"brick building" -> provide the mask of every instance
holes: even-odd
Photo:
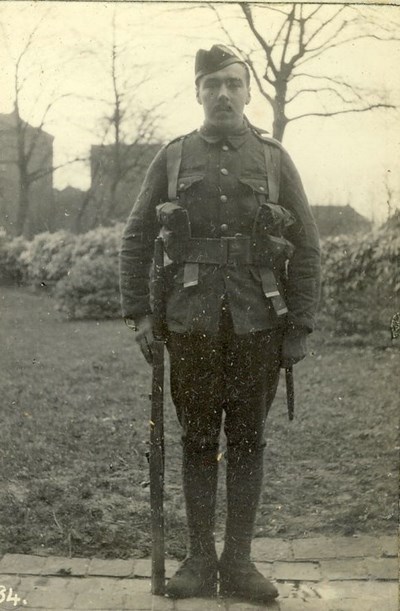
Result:
[[[17,115],[13,112],[9,114],[0,114],[0,225],[4,227],[9,234],[14,235],[18,233],[17,222],[21,183],[17,152],[18,137],[17,132]],[[28,191],[29,207],[23,229],[24,236],[30,237],[40,232],[52,229],[53,221],[53,186],[52,171],[31,183]],[[53,167],[53,136],[42,129],[35,128],[23,121],[21,127],[24,134],[24,148],[26,155],[32,149],[28,165],[28,174]]]

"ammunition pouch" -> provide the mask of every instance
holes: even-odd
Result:
[[[171,261],[184,264],[184,287],[196,286],[198,282],[200,264],[211,264],[221,266],[253,265],[259,268],[263,291],[266,297],[271,300],[277,316],[288,313],[283,297],[283,290],[280,279],[285,269],[285,262],[293,254],[293,245],[286,239],[278,235],[273,235],[270,231],[277,233],[294,222],[292,215],[280,206],[272,204],[260,204],[255,221],[253,235],[215,238],[192,238],[188,211],[177,203],[167,202],[157,206],[157,216],[162,227],[160,233],[164,240],[164,248]]]
[[[188,245],[191,235],[190,221],[187,210],[178,204],[171,202],[167,202],[158,205],[156,209],[158,221],[161,225],[161,229],[160,234],[164,242],[164,248],[169,258],[173,261],[184,261],[186,254],[189,250]]]

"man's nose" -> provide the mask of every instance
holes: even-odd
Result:
[[[228,99],[229,97],[228,89],[226,85],[227,84],[221,84],[219,91],[218,96],[219,99],[224,98]]]

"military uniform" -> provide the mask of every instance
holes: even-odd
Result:
[[[262,135],[246,123],[238,133],[223,137],[204,127],[183,137],[182,156],[177,183],[177,194],[180,205],[188,209],[192,237],[214,238],[252,235],[257,209],[263,201],[268,201],[269,191],[264,149],[266,145],[281,150],[279,204],[293,214],[295,221],[284,236],[296,247],[289,263],[285,285],[286,300],[289,312],[285,322],[312,332],[314,324],[314,315],[319,293],[319,247],[317,230],[298,174],[288,154],[279,143]],[[226,295],[230,305],[235,332],[239,334],[274,328],[282,324],[262,290],[259,270],[256,265],[224,265],[200,264],[198,284],[184,288],[184,265],[174,266],[168,273],[169,280],[166,319],[169,331],[217,334],[222,296]],[[148,275],[153,253],[153,242],[160,229],[156,213],[156,205],[168,200],[167,150],[175,143],[169,143],[155,158],[148,171],[138,198],[130,216],[124,234],[121,262],[121,283],[123,316],[137,319],[151,312],[148,281]]]
[[[265,420],[278,384],[282,340],[285,335],[312,332],[319,290],[319,247],[317,230],[298,174],[288,154],[279,143],[267,137],[245,120],[239,128],[226,134],[207,125],[170,143],[160,151],[150,166],[124,232],[121,254],[121,288],[123,316],[138,320],[151,313],[149,276],[154,240],[161,230],[156,207],[172,199],[187,212],[190,233],[185,252],[179,254],[180,238],[178,225],[167,227],[166,242],[171,241],[172,262],[166,267],[166,340],[171,362],[171,390],[182,432],[183,450],[183,481],[189,532],[189,558],[203,559],[206,573],[202,589],[192,589],[203,595],[214,592],[216,559],[213,535],[218,463],[217,458],[222,416],[225,411],[224,429],[227,437],[227,520],[224,552],[220,564],[225,593],[232,594],[245,562],[249,562],[252,534],[261,487]],[[260,208],[271,200],[289,214],[291,220],[284,232],[284,238],[293,245],[293,253],[288,261],[272,264],[256,244],[256,221]],[[182,596],[189,592],[187,568],[182,584],[179,575],[171,588],[171,595]],[[257,575],[248,573],[242,579],[258,588]],[[268,292],[271,277],[277,290]]]

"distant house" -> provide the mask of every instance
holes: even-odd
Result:
[[[367,219],[356,211],[349,205],[344,206],[334,205],[313,205],[311,208],[318,227],[321,238],[345,234],[349,234],[369,231],[373,224]]]
[[[20,181],[20,173],[17,158],[17,141],[16,114],[13,112],[9,114],[0,114],[0,223],[12,236],[17,233],[16,225],[19,203]],[[24,234],[30,237],[40,232],[52,229],[53,196],[52,171],[31,183],[29,191],[29,209],[24,226]],[[45,131],[34,127],[24,121],[23,125],[25,152],[34,144],[31,157],[28,166],[29,173],[52,167],[53,163],[53,136]]]

